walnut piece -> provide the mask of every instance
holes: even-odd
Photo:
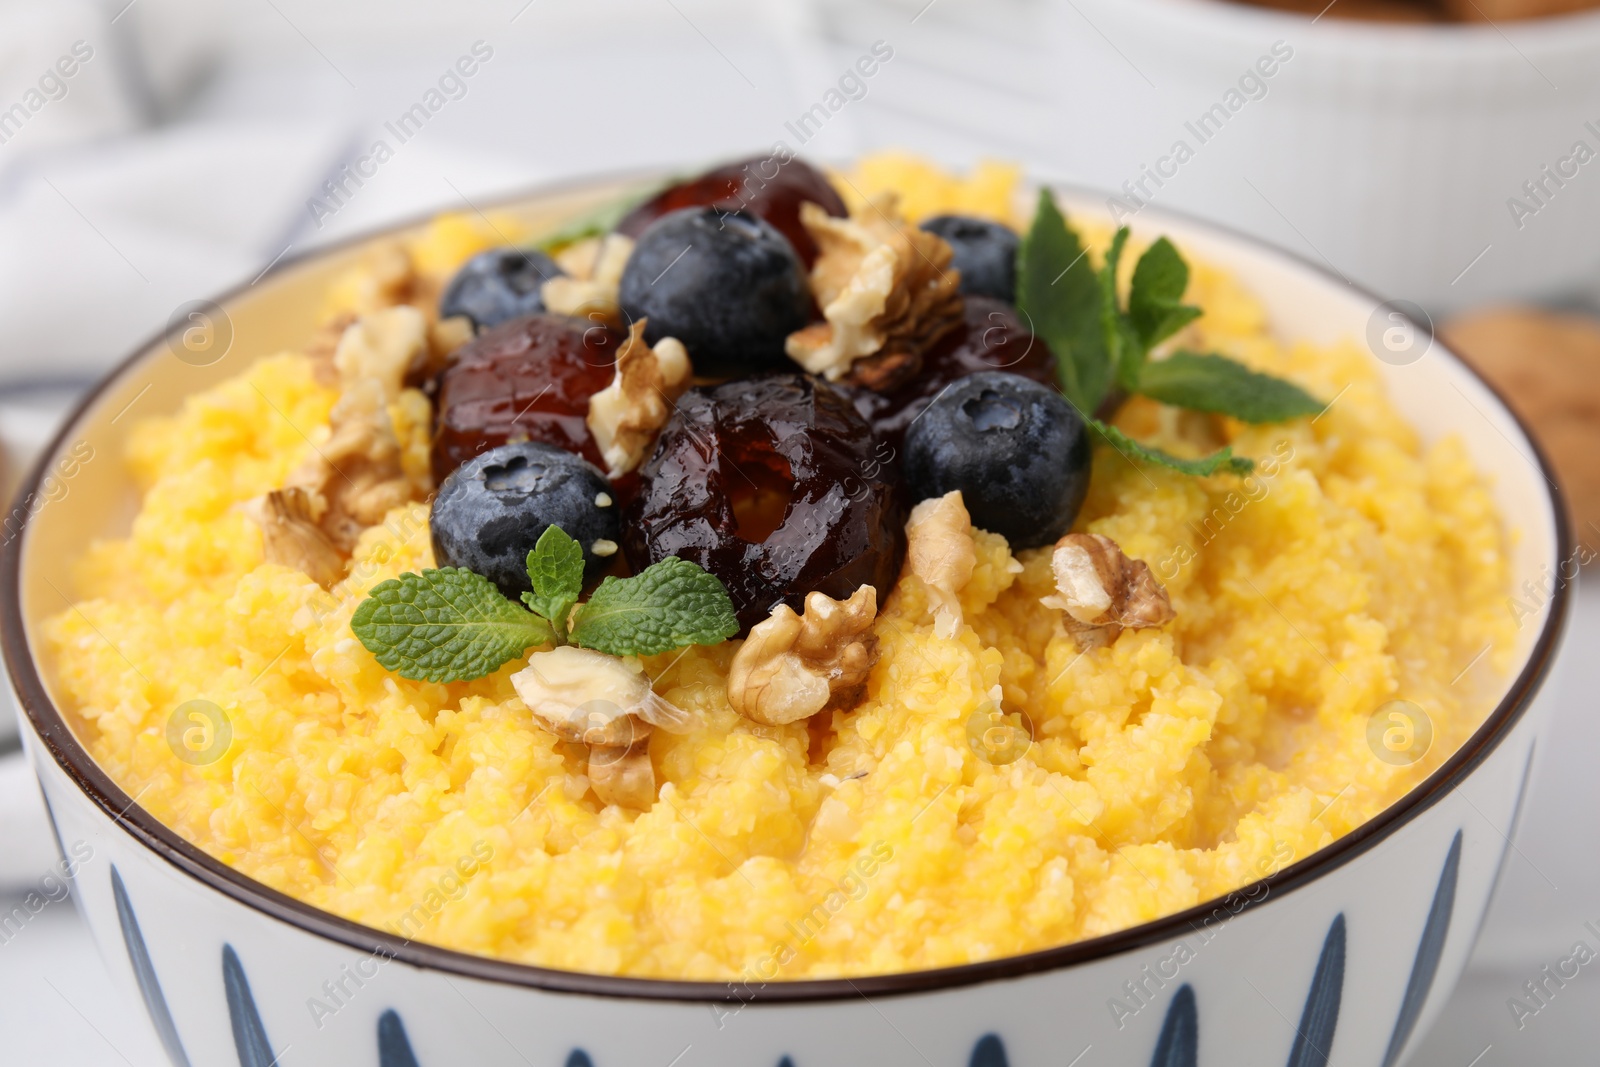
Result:
[[[475,332],[472,320],[463,314],[437,320],[430,328],[428,337],[431,359],[440,369],[455,351],[473,339]]]
[[[611,384],[591,397],[586,421],[613,479],[636,468],[671,413],[673,403],[689,387],[692,370],[686,349],[676,338],[662,338],[653,348],[644,342],[645,319],[632,324],[627,339],[618,352],[615,375]]]
[[[416,299],[422,286],[410,256],[404,245],[397,241],[386,241],[371,249],[359,264],[348,269],[334,282],[329,311],[305,351],[312,360],[317,381],[326,385],[338,384],[341,378],[333,366],[334,354],[348,327],[360,318]]]
[[[567,245],[552,256],[558,266],[569,276],[582,279],[592,278],[604,243],[604,236],[589,236]]]
[[[327,386],[339,385],[340,377],[334,365],[334,356],[345,332],[356,320],[355,314],[341,313],[335,315],[317,327],[311,339],[304,349],[304,353],[312,362],[313,374],[318,383]]]
[[[559,264],[569,274],[546,280],[539,290],[547,311],[574,317],[593,318],[614,325],[620,324],[621,318],[618,296],[622,272],[635,244],[632,239],[620,234],[608,234],[595,245],[591,263],[586,242],[583,253],[564,254]]]
[[[783,725],[828,710],[847,710],[861,700],[869,671],[877,656],[877,638],[869,632],[876,615],[876,590],[864,584],[848,600],[839,601],[814,591],[806,597],[804,615],[798,615],[784,603],[774,608],[768,619],[756,625],[734,657],[728,677],[728,699],[734,709],[754,721],[769,725]]]
[[[618,747],[590,746],[587,773],[591,787],[601,802],[647,812],[653,805],[657,796],[656,781],[647,738],[630,746]]]
[[[246,505],[246,513],[262,528],[264,556],[268,561],[301,571],[326,590],[344,577],[345,559],[317,523],[314,500],[304,489],[290,488],[270,492]]]
[[[950,267],[952,249],[943,239],[900,220],[892,195],[871,201],[864,210],[848,219],[835,218],[813,203],[802,204],[800,218],[820,249],[810,279],[812,292],[826,320],[791,334],[786,343],[787,354],[809,372],[884,391],[898,387],[920,370],[923,352],[959,322],[963,313],[958,271]]]
[[[346,280],[349,310],[356,315],[364,315],[405,302],[413,294],[418,278],[411,256],[403,244],[395,239],[379,244],[368,253],[352,279]]]
[[[1123,629],[1157,628],[1176,617],[1167,594],[1145,562],[1128,558],[1113,540],[1102,535],[1070,533],[1058,540],[1051,561],[1058,592],[1040,599],[1043,605],[1065,610],[1067,628],[1085,649],[1101,647],[1113,641]]]
[[[637,714],[653,695],[650,680],[641,667],[597,651],[564,645],[529,655],[528,666],[510,677],[519,697],[543,726],[565,740],[604,747],[627,747],[648,736],[652,727]]]
[[[686,728],[688,716],[653,692],[650,679],[638,664],[595,651],[567,645],[531,654],[527,667],[510,677],[515,690],[539,723],[563,740],[589,745],[588,770],[591,785],[602,802],[648,811],[656,796],[655,779],[647,748],[654,723],[670,729]]]
[[[380,522],[391,509],[414,499],[415,490],[401,463],[401,449],[389,415],[383,384],[376,378],[365,378],[346,389],[330,415],[331,437],[289,477],[287,486],[307,490],[318,504],[319,524],[336,548],[348,556],[363,530]]]
[[[960,491],[955,490],[941,497],[921,501],[911,511],[906,529],[908,539],[906,565],[908,571],[927,585],[935,611],[935,632],[941,637],[952,638],[963,619],[958,593],[971,579],[977,560],[972,524]]]
[[[333,364],[346,388],[365,379],[376,379],[382,387],[385,401],[390,402],[399,394],[407,370],[428,346],[427,320],[421,311],[408,305],[400,305],[367,314],[346,328],[334,352]]]
[[[400,445],[388,408],[400,396],[406,371],[428,348],[426,317],[414,307],[402,305],[375,311],[351,323],[343,333],[331,359],[342,385],[342,394],[330,414],[330,437],[288,477],[287,486],[308,492],[318,524],[336,549],[348,556],[363,530],[380,522],[391,509],[416,498],[418,487],[405,473]]]

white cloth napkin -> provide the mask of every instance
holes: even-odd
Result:
[[[282,122],[189,126],[56,152],[38,153],[7,171],[0,191],[0,381],[78,374],[90,378],[163,325],[175,307],[259,274],[281,251],[304,211],[304,199],[341,156],[350,131],[341,123]]]

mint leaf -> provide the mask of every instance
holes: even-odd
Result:
[[[437,682],[467,680],[487,675],[531,646],[554,642],[550,625],[505,598],[491,581],[467,569],[450,567],[405,574],[378,584],[356,609],[350,629],[385,668],[411,680]]]
[[[584,239],[610,233],[631,210],[669,185],[678,183],[679,179],[675,178],[636,188],[612,201],[608,201],[573,219],[533,243],[533,247],[546,252],[553,252]]]
[[[1317,414],[1322,410],[1323,404],[1293,383],[1254,370],[1222,356],[1181,351],[1168,358],[1147,364],[1140,375],[1139,392],[1157,401],[1188,409],[1229,415],[1249,423],[1274,423]]]
[[[606,578],[578,613],[570,638],[574,644],[612,655],[653,655],[691,644],[713,644],[731,637],[740,629],[733,608],[722,583],[693,563],[670,556],[628,579]]]
[[[1146,349],[1127,315],[1122,311],[1118,296],[1117,281],[1120,260],[1130,233],[1128,227],[1123,227],[1115,234],[1098,277],[1102,298],[1101,319],[1110,361],[1119,387],[1130,391],[1137,387],[1138,371],[1146,356]]]
[[[1067,225],[1049,190],[1041,190],[1035,218],[1019,249],[1017,267],[1017,305],[1032,329],[1055,353],[1062,391],[1083,413],[1093,412],[1108,391],[1113,370],[1102,321],[1103,300],[1101,284],[1077,235]]]
[[[527,556],[526,566],[534,591],[522,593],[522,600],[531,610],[553,623],[558,639],[564,639],[569,615],[582,590],[584,559],[582,547],[559,527],[551,524],[541,535],[534,548]]]
[[[1149,247],[1141,257],[1132,277],[1129,301],[1129,319],[1146,352],[1201,315],[1201,309],[1181,303],[1189,278],[1189,268],[1176,248],[1166,237],[1162,237]]]
[[[1222,448],[1208,456],[1193,460],[1180,458],[1156,448],[1142,444],[1130,438],[1117,428],[1090,418],[1089,425],[1109,444],[1131,460],[1140,460],[1167,467],[1192,476],[1205,477],[1224,471],[1241,475],[1250,473],[1254,468],[1253,460],[1233,456],[1231,446]]]

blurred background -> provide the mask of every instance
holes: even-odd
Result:
[[[462,0],[0,0],[0,450],[12,481],[80,391],[187,302],[254,279],[286,257],[408,215],[473,207],[535,184],[606,171],[683,167],[769,151],[777,140],[821,162],[895,146],[962,168],[983,157],[1017,161],[1033,175],[1103,190],[1109,218],[1133,221],[1146,205],[1183,210],[1257,234],[1411,309],[1473,357],[1543,434],[1574,497],[1583,543],[1600,540],[1600,13],[1574,0],[1273,0],[1274,8],[1210,0]],[[1416,1062],[1452,1066],[1578,1062],[1600,1034],[1600,977],[1582,973],[1521,1027],[1505,1003],[1600,921],[1595,705],[1600,666],[1573,655],[1557,731],[1470,973]],[[0,945],[0,1025],[7,1063],[161,1064],[141,1013],[113,998],[88,934],[63,900]],[[54,851],[6,709],[0,707],[0,912],[49,872]],[[818,128],[795,125],[876,42],[893,56]],[[394,151],[358,189],[333,201],[324,185],[381,139]],[[1600,637],[1600,597],[1583,594],[1574,642]],[[434,92],[423,129],[402,140],[388,126]],[[473,77],[441,81],[464,54],[480,60]]]

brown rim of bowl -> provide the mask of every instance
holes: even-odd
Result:
[[[749,983],[625,977],[559,970],[475,955],[403,939],[321,910],[263,885],[211,857],[144,811],[100,768],[76,738],[46,691],[25,630],[20,601],[20,568],[28,515],[0,552],[0,644],[13,686],[31,725],[55,761],[115,824],[185,874],[260,913],[365,953],[380,953],[419,968],[557,993],[640,1000],[772,1004],[883,997],[940,991],[1071,967],[1161,943],[1195,932],[1222,902],[1238,901],[1236,915],[1298,888],[1360,856],[1444,798],[1496,749],[1525,711],[1545,677],[1565,626],[1570,598],[1569,584],[1559,584],[1528,662],[1482,725],[1438,770],[1393,805],[1328,846],[1270,876],[1180,912],[1112,934],[990,961],[918,971],[850,978]],[[1573,555],[1573,537],[1564,497],[1546,455],[1501,394],[1435,337],[1434,346],[1497,398],[1529,442],[1547,490],[1556,530],[1557,561]],[[38,460],[16,497],[35,492],[49,464],[97,398],[169,336],[165,329],[138,347],[83,398]],[[1236,230],[1175,211],[1161,210],[1157,214],[1229,236],[1381,304],[1372,292],[1346,282],[1311,261]],[[271,268],[272,275],[309,259],[427,222],[437,211],[302,253]],[[637,170],[542,185],[521,194],[497,199],[495,205],[518,203],[540,195],[641,178]],[[1063,183],[1040,181],[1053,189],[1098,199],[1101,193]],[[250,287],[238,284],[216,299],[223,304]]]

